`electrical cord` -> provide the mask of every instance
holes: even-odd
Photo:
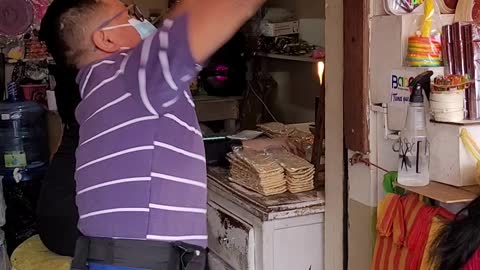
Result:
[[[270,110],[263,100],[257,93],[252,85],[251,81],[248,81],[248,90],[252,91],[252,92],[261,103],[266,110],[267,112],[272,118],[275,122],[278,122],[276,118]]]

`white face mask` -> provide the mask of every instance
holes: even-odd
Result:
[[[132,19],[129,19],[128,24],[124,24],[107,27],[100,29],[103,30],[110,30],[125,27],[133,27],[137,31],[140,36],[142,40],[144,40],[149,36],[155,32],[157,31],[156,27],[149,22],[149,21],[145,20],[142,22],[134,18],[130,18]]]

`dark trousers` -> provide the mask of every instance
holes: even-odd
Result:
[[[206,250],[200,247],[184,243],[178,242],[171,243],[167,242],[144,240],[131,240],[98,238],[80,237],[77,243],[71,270],[118,269],[134,269],[157,270],[207,270],[207,254]]]
[[[77,228],[78,218],[78,210],[75,203],[76,187],[74,177],[76,160],[75,159],[75,153],[78,143],[78,125],[71,125],[64,128],[63,138],[60,147],[53,157],[46,175],[43,180],[37,207],[38,227],[38,231],[41,239],[48,249],[58,254],[66,256],[73,256],[75,247],[76,241],[80,233]]]
[[[57,254],[64,256],[73,256],[75,248],[76,241],[80,234],[77,228],[77,223],[78,217],[72,215],[68,216],[67,215],[63,216],[42,216],[38,217],[38,229],[39,235],[44,245],[51,251]]]

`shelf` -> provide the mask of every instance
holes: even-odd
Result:
[[[460,187],[456,187],[432,181],[429,185],[422,187],[409,187],[397,184],[400,187],[408,191],[419,194],[437,201],[449,204],[458,203],[465,203],[473,201],[480,193],[480,189],[476,186]]]
[[[220,97],[216,96],[200,95],[196,95],[192,97],[195,103],[203,103],[201,104],[208,103],[218,103],[234,101],[239,101],[243,99],[243,97],[239,96],[234,96]]]
[[[46,58],[28,59],[18,59],[20,60],[14,59],[7,59],[6,63],[11,64],[15,64],[19,62],[39,62],[46,61],[53,64],[54,62],[54,61],[52,57],[48,57]]]
[[[469,126],[480,125],[480,120],[464,120],[456,122],[449,122],[443,121],[431,120],[432,123],[443,124],[451,125],[462,126]]]
[[[297,56],[283,55],[279,54],[263,53],[258,53],[255,55],[262,57],[270,58],[275,59],[293,61],[306,62],[315,63],[324,61],[324,59],[315,59],[307,55]]]
[[[240,117],[240,103],[243,97],[226,97],[204,96],[194,96],[193,100],[196,106],[197,117],[200,122],[219,121],[224,121],[226,133],[230,135],[236,132],[237,122]]]

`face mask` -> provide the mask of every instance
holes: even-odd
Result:
[[[145,20],[142,22],[136,19],[132,18],[133,19],[129,19],[128,24],[125,24],[108,27],[103,28],[100,30],[110,30],[119,28],[124,27],[134,27],[140,36],[142,40],[144,40],[149,36],[155,32],[157,31],[156,27],[149,22],[150,21]]]

